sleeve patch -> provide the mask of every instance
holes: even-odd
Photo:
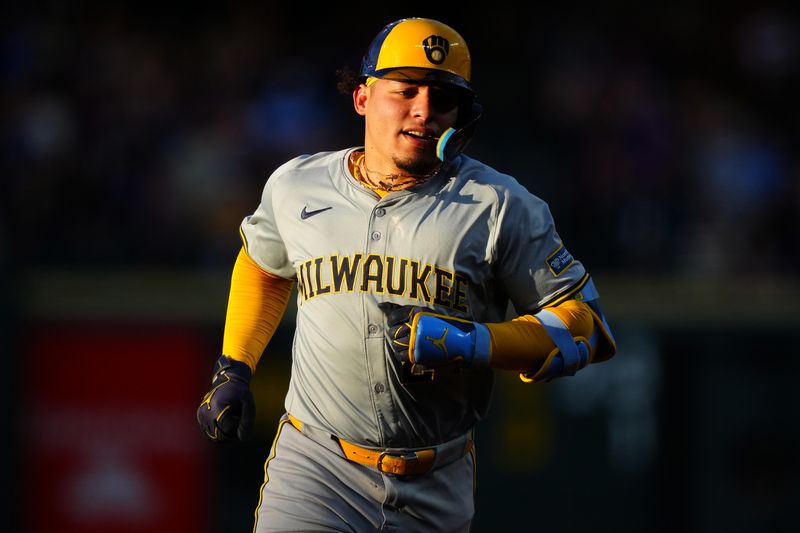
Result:
[[[562,244],[558,249],[547,257],[546,261],[550,270],[554,276],[558,276],[570,266],[574,262],[574,258]]]

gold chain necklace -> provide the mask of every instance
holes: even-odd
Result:
[[[366,166],[364,152],[353,151],[350,156],[350,161],[353,166],[353,172],[354,176],[361,184],[370,189],[378,191],[391,192],[404,189],[427,181],[433,177],[439,172],[441,165],[438,165],[435,170],[428,174],[423,176],[393,174],[387,175],[383,179],[392,181],[392,184],[382,180],[374,181],[370,178],[370,173],[378,174],[369,170]]]

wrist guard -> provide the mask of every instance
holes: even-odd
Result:
[[[459,362],[465,367],[489,365],[491,350],[491,342],[488,328],[484,325],[476,322],[430,313],[420,313],[415,316],[412,324],[409,351],[411,362],[428,367],[434,367],[453,362]]]
[[[401,362],[408,362],[431,368],[459,362],[464,366],[488,366],[491,352],[491,343],[488,329],[485,325],[471,321],[433,313],[427,308],[415,306],[401,306],[391,303],[382,303],[378,306],[386,313],[388,338],[395,358]]]

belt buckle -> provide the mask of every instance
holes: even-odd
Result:
[[[409,466],[414,465],[420,460],[416,452],[412,451],[407,453],[397,454],[386,451],[380,454],[378,458],[377,465],[378,470],[382,472],[395,474],[396,475],[404,475],[409,470],[413,470],[413,468],[409,468]],[[384,461],[387,457],[397,461],[390,461],[388,465],[384,465]]]

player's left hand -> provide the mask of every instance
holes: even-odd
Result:
[[[379,304],[380,309],[386,314],[387,319],[388,335],[395,358],[401,362],[407,361],[428,368],[433,368],[455,363],[462,364],[467,367],[475,365],[485,366],[489,364],[491,347],[489,333],[485,325],[467,320],[436,314],[432,310],[422,307],[384,302]]]
[[[252,434],[255,420],[255,406],[253,396],[249,386],[252,373],[247,364],[240,361],[233,360],[223,355],[217,360],[210,390],[206,394],[197,410],[197,420],[200,426],[209,438],[214,441],[223,442],[237,438],[241,441],[245,440]]]

